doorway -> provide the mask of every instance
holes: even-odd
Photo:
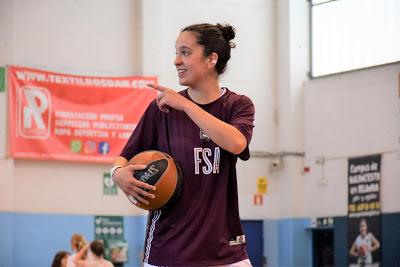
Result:
[[[263,221],[259,220],[245,220],[241,221],[242,225],[246,238],[246,242],[247,252],[251,262],[254,267],[261,267],[266,266],[266,262],[265,258],[263,254],[263,239],[264,241],[263,232]]]
[[[314,229],[313,232],[313,267],[334,267],[334,236],[333,229]]]

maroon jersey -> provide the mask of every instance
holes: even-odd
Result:
[[[144,251],[144,262],[154,265],[169,266],[199,266],[229,264],[248,258],[245,248],[245,240],[240,222],[238,204],[237,178],[235,165],[238,157],[245,161],[250,158],[248,146],[240,155],[235,155],[217,146],[184,112],[171,109],[168,114],[160,111],[154,100],[147,109],[126,145],[121,154],[128,160],[138,153],[145,150],[158,150],[170,154],[179,164],[183,173],[183,187],[180,198],[171,208],[157,210],[149,212]],[[209,113],[221,120],[237,128],[246,137],[248,145],[252,136],[254,116],[254,106],[249,98],[235,93],[226,89],[225,93],[216,100],[208,104],[198,105]],[[187,89],[178,93],[189,99]]]

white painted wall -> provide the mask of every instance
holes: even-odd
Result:
[[[303,157],[293,155],[294,153],[304,153],[304,128],[303,124],[304,116],[303,112],[304,106],[303,99],[304,81],[307,80],[307,72],[309,64],[309,48],[308,29],[309,25],[308,18],[309,9],[307,1],[295,1],[285,0],[283,1],[277,1],[277,34],[276,38],[278,59],[276,64],[277,88],[276,99],[277,103],[276,110],[276,129],[277,133],[275,153],[279,153],[286,152],[291,154],[282,158],[282,168],[272,174],[277,183],[278,200],[271,205],[278,206],[277,211],[272,217],[277,218],[299,217],[303,216],[303,210],[304,206],[303,199],[305,192],[301,180],[303,165]]]
[[[221,77],[221,84],[251,97],[256,107],[256,126],[250,150],[275,152],[286,151],[306,152],[306,158],[285,156],[283,170],[270,171],[270,159],[256,158],[238,164],[241,216],[248,219],[338,215],[345,215],[347,210],[347,157],[375,153],[384,153],[382,160],[382,207],[384,212],[400,211],[396,198],[399,170],[399,133],[398,64],[307,81],[308,61],[308,9],[306,0],[214,0],[146,0],[142,1],[120,0],[61,1],[41,0],[34,1],[2,0],[0,4],[0,65],[13,64],[67,73],[87,75],[127,75],[134,74],[157,75],[161,84],[180,90],[173,64],[175,39],[180,29],[189,24],[201,22],[228,22],[237,28],[237,48],[233,50],[227,73]],[[144,214],[139,210],[131,207],[121,193],[118,197],[103,196],[101,190],[102,173],[108,169],[109,165],[42,161],[13,160],[3,157],[7,141],[4,130],[0,135],[0,211],[87,214]],[[264,206],[253,206],[253,196],[257,191],[256,182],[258,176],[268,176],[268,192],[264,198]],[[319,183],[321,167],[315,164],[317,156],[325,156],[324,175],[328,181],[326,185]],[[6,112],[0,112],[0,126],[6,126]],[[0,93],[0,108],[5,107],[5,93]],[[302,174],[303,164],[311,166],[311,173]]]
[[[303,177],[306,191],[313,193],[304,195],[305,214],[309,216],[347,215],[347,162],[349,157],[383,153],[381,161],[381,200],[383,212],[399,212],[398,189],[400,185],[400,159],[399,155],[400,117],[399,84],[400,64],[396,64],[343,74],[309,81],[305,87],[305,134],[306,164],[311,167],[311,172]],[[322,155],[326,160],[323,169],[327,184],[321,183],[321,165],[316,165],[316,159]]]
[[[31,67],[65,73],[98,76],[121,76],[142,74],[141,49],[142,29],[141,24],[142,2],[127,0],[110,1],[106,0],[72,1],[61,1],[41,0],[35,1],[13,0],[1,0],[0,5],[0,65],[11,64]],[[1,165],[0,184],[0,210],[5,211],[40,213],[93,214],[144,214],[142,211],[129,205],[121,191],[117,197],[102,195],[102,176],[104,171],[108,171],[109,164],[91,164],[45,161],[16,160],[4,158],[7,140],[6,132],[0,134]],[[6,94],[1,92],[0,98],[1,104],[0,125],[6,125],[6,114],[5,110]]]
[[[121,76],[134,74],[157,75],[161,84],[180,90],[175,69],[173,65],[175,40],[181,28],[187,25],[200,22],[229,22],[237,29],[236,44],[237,48],[233,50],[226,74],[221,78],[221,84],[227,86],[232,90],[250,96],[256,107],[256,126],[251,146],[252,150],[273,150],[276,137],[273,120],[275,106],[274,93],[276,79],[275,74],[276,46],[275,41],[276,1],[251,0],[215,1],[175,0],[154,0],[136,1],[126,0],[110,1],[106,0],[94,1],[60,1],[42,0],[34,1],[12,0],[2,0],[0,4],[0,37],[0,65],[11,64],[31,67],[58,72],[85,75]],[[2,171],[0,182],[0,210],[40,213],[95,214],[144,214],[141,210],[130,207],[121,191],[118,197],[103,196],[101,191],[102,181],[102,173],[108,169],[109,165],[45,161],[16,160],[4,158],[7,140],[4,131],[0,144],[4,143],[3,156],[0,160]],[[257,192],[256,181],[258,176],[268,176],[267,159],[253,159],[244,163],[239,163],[238,173],[241,195],[242,217],[247,218],[264,218],[269,206],[253,207],[253,195]],[[0,121],[5,126],[6,116],[2,112]],[[6,104],[4,92],[0,97],[0,101]]]
[[[11,43],[12,37],[12,31],[11,22],[13,18],[13,5],[11,0],[0,1],[0,67],[4,65],[11,60],[12,56],[12,47]],[[1,92],[0,95],[0,158],[4,158],[6,154],[6,143],[7,123],[6,119],[7,107],[7,100],[5,92]]]
[[[3,63],[35,67],[48,70],[55,70],[72,74],[101,75],[126,75],[140,73],[141,69],[141,1],[122,0],[114,1],[103,0],[71,1],[61,1],[41,0],[35,1],[13,0],[5,0],[5,10],[11,11],[10,20],[3,27],[11,39],[7,40],[6,48],[12,53]]]
[[[274,104],[273,91],[276,80],[274,72],[275,58],[275,1],[255,0],[207,0],[203,1],[193,0],[145,0],[143,4],[143,40],[142,44],[143,50],[143,72],[150,75],[159,75],[160,84],[181,90],[178,83],[177,74],[173,62],[175,55],[175,40],[181,29],[191,24],[208,22],[213,23],[229,23],[236,28],[236,37],[233,41],[238,45],[231,53],[231,59],[228,63],[227,71],[221,78],[221,85],[230,87],[233,91],[249,96],[253,101],[256,107],[256,131],[250,148],[258,150],[272,150],[274,137],[273,112]]]
[[[274,121],[276,77],[275,73],[276,49],[276,1],[254,0],[207,0],[203,1],[193,0],[145,0],[143,4],[143,72],[150,75],[159,75],[159,84],[179,90],[183,89],[178,84],[177,74],[173,62],[175,54],[175,40],[181,29],[190,24],[207,22],[212,23],[229,23],[236,28],[236,37],[234,41],[237,47],[232,50],[226,73],[221,76],[221,85],[226,86],[235,92],[249,96],[256,107],[255,129],[250,149],[260,151],[275,151],[276,135]],[[277,210],[274,205],[278,192],[274,190],[276,182],[270,175],[269,166],[269,160],[260,158],[253,158],[246,162],[238,162],[238,174],[240,193],[240,209],[242,218],[264,218],[270,216],[276,216]],[[257,190],[257,176],[268,176],[272,194],[266,194],[263,206],[254,206],[253,197]]]

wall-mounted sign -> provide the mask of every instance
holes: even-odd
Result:
[[[350,265],[358,263],[361,266],[378,266],[381,260],[380,248],[381,236],[381,215],[380,189],[381,173],[380,169],[381,161],[381,154],[352,158],[348,160],[348,235],[348,246],[349,256],[348,261]]]
[[[128,243],[124,239],[124,231],[123,216],[95,216],[94,220],[95,232],[95,239],[104,241],[105,254],[105,258],[115,263],[120,263],[128,261]]]
[[[263,195],[259,194],[255,194],[253,197],[253,204],[256,206],[262,206],[263,204]]]
[[[157,83],[156,77],[99,77],[81,76],[57,73],[22,67],[9,66],[7,72],[9,104],[10,155],[15,158],[97,162],[112,162],[120,152],[130,136],[148,105],[157,96],[157,91],[146,86],[146,83]]]
[[[104,172],[103,175],[103,194],[106,195],[117,195],[118,191],[117,186],[112,179],[109,172]]]
[[[266,194],[268,190],[268,181],[266,176],[259,176],[261,177],[257,177],[257,194]]]
[[[0,67],[0,92],[4,92],[5,90],[5,79],[6,69],[4,67]]]

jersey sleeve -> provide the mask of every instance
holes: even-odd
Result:
[[[155,99],[149,105],[132,134],[128,140],[120,155],[128,160],[130,160],[133,156],[142,151],[155,149],[157,144],[158,120],[158,109]]]
[[[254,125],[254,118],[255,110],[254,106],[252,102],[249,98],[245,96],[241,96],[239,100],[233,105],[232,115],[229,123],[238,129],[245,137],[247,141],[247,145],[245,149],[237,156],[243,160],[247,160],[250,158],[249,145],[252,137]]]

